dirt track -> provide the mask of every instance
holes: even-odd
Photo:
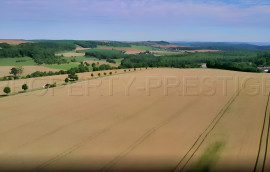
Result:
[[[82,82],[67,86],[47,90],[47,93],[43,90],[0,99],[0,135],[1,139],[0,146],[0,169],[21,168],[28,170],[55,170],[59,169],[80,170],[90,169],[99,170],[123,170],[127,169],[160,170],[171,171],[175,169],[181,169],[181,159],[189,159],[189,151],[193,145],[198,146],[194,153],[185,167],[185,170],[193,167],[201,156],[206,148],[217,141],[222,141],[225,145],[219,156],[217,166],[213,166],[213,169],[222,169],[225,165],[234,168],[242,167],[243,164],[250,164],[246,169],[252,171],[255,163],[260,141],[260,137],[267,101],[267,94],[259,93],[251,96],[247,95],[255,90],[250,87],[256,85],[255,79],[261,79],[268,76],[264,74],[252,74],[218,70],[192,69],[150,69],[131,73]],[[209,133],[207,129],[217,117],[221,117],[217,122]],[[196,141],[201,135],[205,138],[201,144],[196,145]],[[234,97],[239,85],[243,87],[238,94]],[[242,84],[247,77],[255,77],[246,82]],[[224,83],[227,78],[226,90]],[[269,93],[269,88],[264,92]],[[269,167],[269,161],[266,165]],[[239,79],[239,83],[235,82]]]

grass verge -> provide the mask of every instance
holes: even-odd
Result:
[[[210,145],[199,158],[195,163],[191,165],[191,168],[186,171],[191,172],[198,171],[202,171],[206,172],[211,171],[211,169],[215,166],[219,159],[220,154],[225,145],[225,142],[224,142],[218,141],[220,142],[216,142]]]

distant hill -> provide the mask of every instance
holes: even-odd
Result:
[[[184,42],[179,41],[175,42],[171,42],[169,43],[183,46],[188,46],[193,48],[191,49],[209,49],[213,50],[230,51],[239,51],[252,50],[250,51],[259,50],[270,50],[270,45],[256,45],[249,43],[239,43],[221,42]]]

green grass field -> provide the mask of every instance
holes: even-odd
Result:
[[[144,51],[148,50],[150,51],[153,49],[151,47],[143,46],[132,45],[131,48],[142,50],[146,50]]]
[[[116,64],[120,65],[122,60],[123,60],[123,58],[121,59],[113,59],[116,63]]]
[[[0,66],[30,66],[37,65],[32,58],[28,57],[20,57],[18,58],[0,58]]]
[[[86,57],[82,56],[76,56],[75,58],[78,63],[79,62],[84,62],[82,61],[87,60]],[[75,57],[63,57],[63,59],[65,59],[69,61],[70,63],[72,58],[73,59]]]

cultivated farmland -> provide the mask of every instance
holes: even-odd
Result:
[[[5,43],[14,45],[18,45],[24,43],[34,43],[32,41],[18,40],[0,40],[0,43]]]
[[[182,171],[198,169],[218,170],[243,168],[247,171],[253,171],[255,167],[260,170],[264,167],[264,171],[270,171],[270,153],[267,149],[269,132],[269,114],[268,101],[270,78],[266,75],[218,70],[200,69],[154,69],[138,70],[134,72],[89,80],[46,90],[42,90],[6,97],[0,99],[0,138],[0,170],[12,169],[41,170],[103,170],[147,170]],[[84,73],[88,78],[90,73]]]
[[[33,73],[37,71],[46,72],[52,71],[55,72],[60,70],[55,69],[47,68],[49,67],[39,66],[23,66],[23,70],[24,68],[22,75],[23,76],[25,76],[29,74]],[[10,74],[11,68],[14,66],[0,66],[0,77],[8,76],[12,74]]]

